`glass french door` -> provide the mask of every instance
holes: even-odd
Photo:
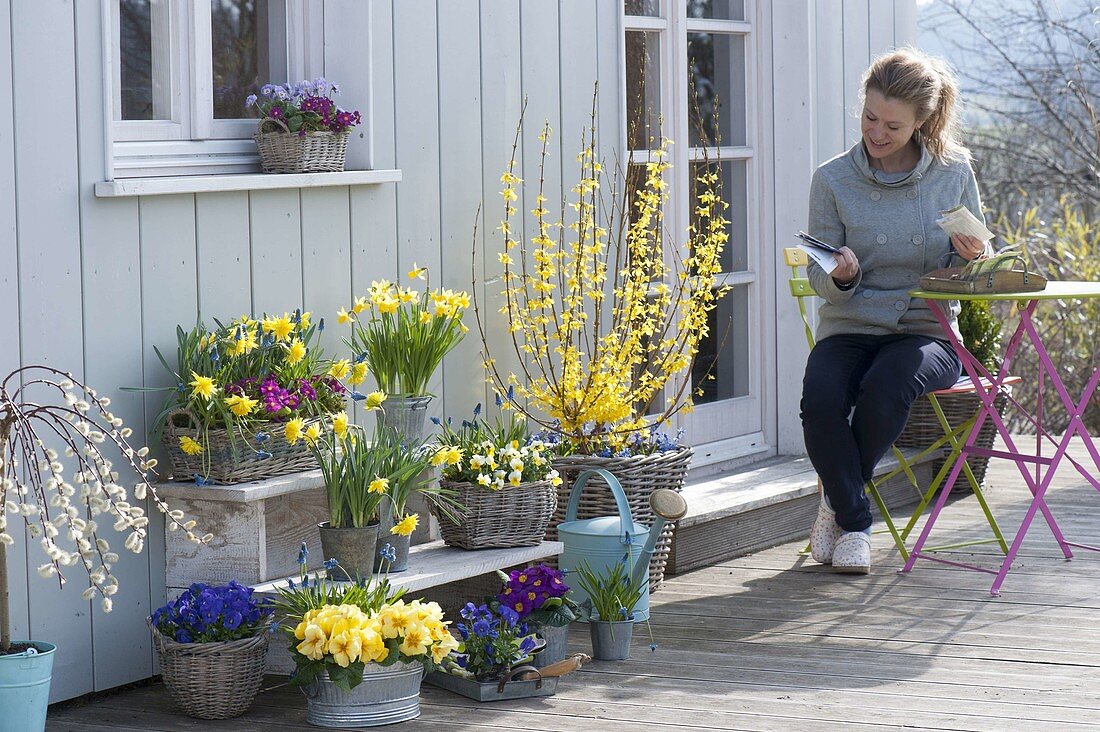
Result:
[[[752,244],[761,241],[758,209],[763,183],[753,151],[756,138],[754,44],[753,0],[624,0],[624,137],[631,165],[643,165],[662,134],[674,140],[670,186],[669,231],[684,232],[693,219],[695,178],[708,166],[721,174],[724,199],[731,205],[725,217],[731,220],[718,285],[731,287],[710,316],[709,333],[701,342],[695,365],[689,375],[696,405],[693,412],[678,417],[688,443],[703,449],[707,463],[738,457],[761,446],[764,379],[762,349],[775,347],[765,343],[766,325],[760,303],[763,283],[758,281],[758,269],[764,253]]]

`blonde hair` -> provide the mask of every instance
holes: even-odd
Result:
[[[970,151],[957,139],[959,86],[957,80],[944,60],[907,46],[877,57],[863,76],[863,95],[873,88],[884,96],[914,105],[920,128],[921,139],[930,153],[941,162],[970,160]]]

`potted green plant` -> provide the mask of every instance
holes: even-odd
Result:
[[[324,321],[313,322],[310,312],[298,311],[257,319],[245,315],[226,324],[215,320],[215,327],[209,330],[201,321],[188,332],[177,325],[177,360],[174,368],[156,348],[157,357],[172,376],[173,386],[135,390],[170,392],[165,405],[155,421],[172,464],[174,479],[193,480],[198,484],[230,484],[260,479],[316,468],[306,440],[318,437],[343,410],[346,390],[339,380],[346,377],[354,385],[354,374],[345,362],[331,362],[317,345]]]
[[[83,596],[88,601],[100,596],[102,611],[110,612],[119,583],[111,568],[120,560],[101,533],[100,523],[113,524],[117,532],[125,534],[124,548],[138,554],[144,549],[150,520],[139,503],[148,498],[165,516],[167,525],[196,543],[209,541],[213,535],[198,536],[194,521],[186,521],[181,510],[171,510],[157,494],[152,482],[157,461],[148,456],[148,449],[130,444],[131,431],[110,409],[111,401],[71,375],[48,366],[32,365],[15,370],[0,381],[0,506],[5,507],[0,513],[0,711],[14,729],[41,730],[44,726],[56,646],[43,640],[12,641],[8,601],[10,568],[6,549],[24,534],[42,547],[49,560],[38,567],[38,574],[66,586],[68,569],[75,566],[88,577]],[[138,478],[131,501],[113,464],[118,459]],[[8,513],[19,517],[21,526],[9,528]]]
[[[164,682],[176,704],[189,716],[204,719],[224,719],[241,715],[250,707],[262,683],[271,617],[270,611],[252,597],[253,589],[232,581],[226,585],[210,586],[197,582],[171,602],[155,610],[149,620]]]
[[[275,602],[279,615],[289,620],[283,626],[296,667],[293,678],[307,697],[307,721],[314,725],[333,727],[354,727],[384,725],[416,718],[420,713],[419,698],[422,676],[459,645],[449,630],[439,604],[417,600],[406,602],[403,590],[393,590],[386,578],[337,584],[319,573],[310,582],[302,559],[299,580],[279,589]],[[325,568],[331,571],[335,563],[328,561]]]
[[[506,574],[501,571],[496,572],[504,585],[496,599],[502,605],[510,608],[519,614],[520,620],[528,622],[534,632],[547,643],[536,655],[534,664],[541,668],[566,658],[569,628],[571,623],[578,619],[579,607],[570,596],[570,589],[561,571],[544,563],[514,570]]]
[[[337,85],[322,78],[284,85],[264,84],[257,94],[248,95],[244,106],[255,109],[261,118],[255,137],[264,173],[296,173],[339,172],[344,170],[350,128],[361,124],[361,112],[338,109],[332,97],[340,92]]]
[[[475,407],[472,420],[464,420],[458,429],[453,428],[449,420],[432,419],[441,430],[436,440],[437,448],[431,462],[441,469],[441,487],[453,492],[455,501],[463,507],[462,516],[456,520],[442,515],[438,516],[441,535],[448,545],[468,549],[534,546],[541,543],[557,503],[556,488],[561,482],[558,472],[551,466],[552,446],[528,435],[525,421],[513,412],[499,414],[493,423],[481,418],[481,404]]]
[[[616,562],[599,571],[593,571],[585,564],[577,568],[577,584],[589,597],[582,606],[588,616],[594,658],[600,660],[624,660],[628,658],[634,623],[633,611],[645,591],[645,575],[641,574],[634,580],[625,562]]]
[[[409,538],[418,521],[418,514],[407,513],[407,499],[414,492],[423,491],[436,500],[440,495],[438,489],[424,478],[432,456],[428,451],[409,445],[393,429],[379,428],[369,441],[361,429],[342,422],[328,435],[324,435],[310,443],[323,475],[329,510],[329,520],[318,525],[325,559],[335,558],[349,577],[367,577],[378,568],[380,561],[375,548],[379,545],[380,509],[387,505],[397,520],[387,528],[386,540],[397,552],[389,571],[403,571],[407,566]]]
[[[351,325],[351,336],[344,341],[355,356],[355,362],[373,376],[380,390],[386,394],[385,410],[378,414],[379,422],[391,426],[411,441],[419,441],[423,436],[429,400],[428,383],[445,356],[455,348],[468,330],[461,320],[470,303],[468,293],[442,289],[430,289],[425,268],[419,268],[414,264],[408,275],[411,280],[424,280],[424,287],[419,290],[382,280],[372,282],[368,295],[356,298],[351,306],[338,312],[338,323]]]

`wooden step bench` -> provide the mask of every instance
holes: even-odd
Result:
[[[818,506],[816,475],[807,457],[780,456],[748,467],[736,473],[687,485],[682,490],[688,505],[688,514],[678,522],[666,569],[671,574],[681,573],[807,536]],[[905,475],[901,474],[879,485],[880,493],[897,521],[895,509],[915,505],[919,499]],[[926,486],[931,482],[933,461],[942,454],[937,451],[912,466],[918,485]],[[898,465],[892,453],[881,461],[877,469],[880,474],[888,473]],[[919,449],[901,451],[910,459],[920,453]]]
[[[524,566],[558,556],[562,551],[562,542],[546,541],[533,547],[476,550],[470,551],[448,547],[441,541],[435,541],[410,547],[407,571],[389,574],[390,585],[395,589],[404,588],[409,598],[422,598],[438,602],[443,607],[448,620],[457,621],[457,610],[470,600],[479,603],[485,596],[495,595],[502,587],[494,572]],[[267,673],[291,674],[294,666],[284,634],[274,638],[267,655]],[[277,598],[276,586],[287,586],[288,579],[298,582],[298,572],[291,576],[253,585],[256,598]]]

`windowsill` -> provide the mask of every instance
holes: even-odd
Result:
[[[365,185],[399,182],[402,178],[402,170],[357,170],[340,172],[289,174],[245,174],[134,178],[99,182],[95,184],[95,196],[101,198],[216,192]]]

